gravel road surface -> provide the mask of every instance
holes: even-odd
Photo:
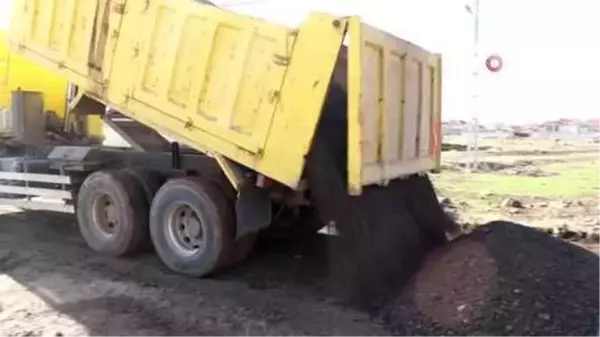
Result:
[[[434,253],[408,286],[377,312],[368,312],[345,305],[329,295],[327,281],[327,248],[329,237],[324,235],[311,241],[262,247],[246,264],[215,278],[198,280],[175,275],[167,270],[153,254],[126,259],[104,258],[88,250],[70,216],[43,212],[0,213],[0,335],[25,336],[51,335],[306,335],[473,334],[545,334],[587,335],[596,333],[598,325],[598,255],[568,243],[511,223],[492,223]]]
[[[304,256],[302,249],[316,251],[307,247],[274,247],[272,251],[261,252],[247,264],[217,279],[191,279],[170,273],[153,254],[129,259],[117,259],[102,257],[88,250],[70,216],[43,212],[0,214],[0,335],[25,336],[52,335],[274,335],[370,335],[387,333],[370,322],[367,314],[342,307],[326,296],[320,295],[319,271],[309,256]]]

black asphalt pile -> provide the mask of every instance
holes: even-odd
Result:
[[[479,228],[430,255],[421,269],[403,289],[402,294],[383,308],[378,316],[386,327],[398,335],[598,335],[599,321],[599,255],[531,228],[507,222],[493,222]]]
[[[347,152],[346,99],[344,90],[334,86],[330,92],[307,161],[307,178],[312,200],[322,220],[335,226],[342,239],[330,247],[330,283],[333,291],[359,305],[371,308],[380,306],[383,300],[396,290],[398,285],[409,279],[418,269],[421,263],[430,251],[446,243],[446,232],[454,230],[457,226],[442,210],[428,176],[417,176],[392,182],[386,187],[372,186],[365,188],[359,197],[350,197],[347,192]]]

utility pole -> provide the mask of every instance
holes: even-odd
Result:
[[[478,169],[478,147],[479,125],[479,69],[480,65],[479,48],[479,14],[480,0],[473,0],[472,5],[467,5],[466,8],[471,15],[473,20],[473,37],[472,84],[471,104],[472,112],[472,117],[468,145],[468,151],[469,161],[467,166],[470,173]]]

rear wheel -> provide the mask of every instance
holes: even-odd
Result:
[[[149,170],[138,168],[125,168],[120,171],[128,174],[138,182],[143,189],[145,193],[146,198],[148,205],[151,205],[153,199],[156,193],[164,182],[165,179],[159,173]]]
[[[232,206],[224,192],[212,181],[206,179],[191,177],[173,179],[162,186],[154,198],[150,212],[150,232],[152,241],[157,254],[166,265],[174,271],[191,276],[200,277],[207,275],[215,271],[218,267],[226,265],[234,247],[234,241],[235,219]]]
[[[254,248],[257,237],[257,234],[249,234],[241,238],[240,238],[235,242],[234,247],[229,256],[220,268],[221,269],[226,269],[230,267],[234,266],[242,262],[248,258],[252,252]]]
[[[138,252],[147,239],[148,231],[148,207],[142,187],[136,181],[131,179],[122,171],[97,171],[88,177],[81,186],[78,192],[76,212],[80,232],[89,246],[95,251],[112,256],[120,256]]]
[[[164,182],[165,178],[158,172],[141,168],[124,168],[119,170],[133,179],[140,185],[144,192],[144,197],[145,197],[148,211],[154,197],[161,186]],[[150,239],[149,235],[146,235],[146,239],[143,245],[143,249],[146,251],[152,251],[152,243]]]

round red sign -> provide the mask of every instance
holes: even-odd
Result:
[[[498,55],[493,55],[489,56],[486,60],[486,66],[489,71],[493,72],[497,72],[501,70],[503,66],[503,62],[502,58]]]

